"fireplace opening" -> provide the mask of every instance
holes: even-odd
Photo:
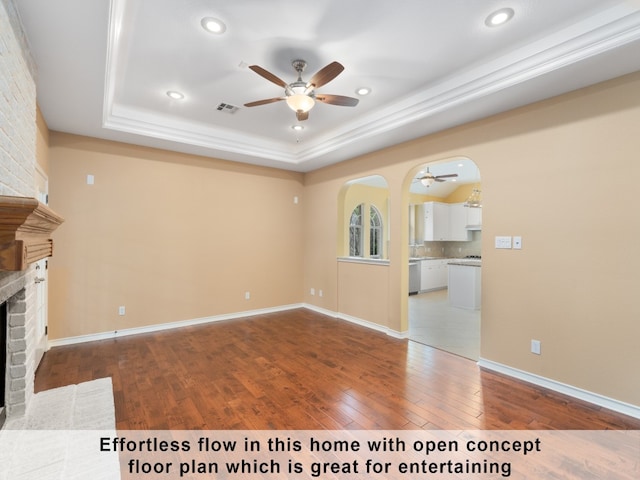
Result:
[[[5,302],[0,305],[0,429],[4,423],[6,417],[5,404],[5,387],[7,380],[6,376],[7,362],[7,314],[7,303]]]

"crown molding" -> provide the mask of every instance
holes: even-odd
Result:
[[[253,158],[253,163],[264,163],[286,169],[304,170],[304,165],[375,137],[427,119],[434,119],[437,128],[438,115],[458,109],[474,101],[535,79],[633,42],[640,40],[640,10],[627,5],[618,5],[516,50],[504,56],[457,73],[356,121],[342,125],[303,145],[294,146],[257,137],[249,138],[232,131],[184,121],[176,117],[145,112],[116,103],[118,67],[125,49],[120,33],[125,23],[125,0],[112,0],[111,4],[104,95],[103,128],[204,148],[217,155],[228,153]]]

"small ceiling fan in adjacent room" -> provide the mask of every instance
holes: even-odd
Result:
[[[359,100],[355,98],[338,95],[317,93],[316,89],[328,83],[338,76],[345,69],[340,63],[334,61],[320,70],[306,83],[302,78],[302,74],[307,65],[304,60],[293,60],[292,65],[298,75],[297,80],[289,84],[270,72],[257,65],[252,65],[248,67],[259,75],[284,89],[284,96],[272,98],[246,103],[244,107],[253,107],[285,100],[290,108],[296,112],[297,121],[308,120],[309,112],[314,106],[316,101],[332,105],[355,107]]]
[[[418,181],[423,185],[427,187],[431,185],[435,182],[445,182],[449,178],[455,178],[459,175],[454,173],[455,174],[433,175],[427,167],[427,171],[420,177],[415,180]]]

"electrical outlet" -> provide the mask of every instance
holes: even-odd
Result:
[[[315,294],[315,288],[311,288],[310,291],[310,293],[313,297]]]
[[[323,291],[321,288],[318,293],[319,295],[319,297],[323,297]]]
[[[541,342],[538,340],[533,340],[532,338],[531,343],[531,353],[533,353],[539,355],[541,354]]]
[[[520,236],[514,236],[513,239],[513,249],[522,249],[522,237]]]
[[[125,314],[125,306],[119,306],[118,308],[118,312],[119,316],[124,316]]]
[[[250,300],[251,296],[249,291],[246,291],[245,294],[245,300]]]
[[[86,181],[87,185],[94,185],[95,181],[94,175],[90,174],[88,174],[86,178]]]

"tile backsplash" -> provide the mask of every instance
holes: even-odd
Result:
[[[471,231],[471,241],[439,241],[427,242],[417,245],[411,245],[409,253],[411,257],[423,257],[428,256],[454,258],[460,258],[472,255],[476,256],[481,254],[481,231]]]

